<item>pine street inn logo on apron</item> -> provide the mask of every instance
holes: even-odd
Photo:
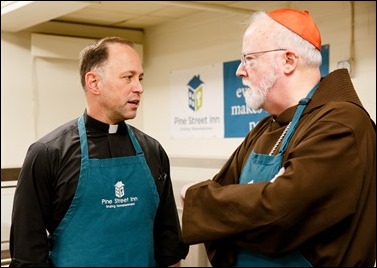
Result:
[[[115,197],[112,199],[104,199],[104,197],[101,201],[102,205],[106,207],[107,208],[118,208],[122,207],[133,206],[138,202],[138,198],[136,197],[124,197],[125,195],[125,185],[122,181],[118,181],[114,186],[114,193]]]
[[[114,185],[115,189],[115,196],[119,198],[122,198],[124,195],[124,185],[122,181],[119,181]]]

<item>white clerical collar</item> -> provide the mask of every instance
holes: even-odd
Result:
[[[116,133],[118,128],[118,125],[109,125],[109,130],[107,131],[111,134]]]

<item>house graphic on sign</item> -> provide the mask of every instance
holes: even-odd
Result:
[[[200,79],[200,75],[196,75],[198,76],[195,76],[189,81],[188,86],[188,102],[189,108],[193,110],[193,111],[197,111],[202,107],[203,103],[203,86],[201,86],[205,83]]]

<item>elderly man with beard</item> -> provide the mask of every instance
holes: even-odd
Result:
[[[246,104],[254,109],[264,108],[270,115],[259,122],[212,179],[183,187],[181,195],[184,206],[182,221],[183,241],[189,244],[204,243],[211,263],[214,267],[373,267],[376,256],[376,142],[375,125],[361,103],[346,69],[335,70],[322,79],[320,74],[321,56],[321,38],[319,30],[307,11],[291,9],[279,9],[267,13],[262,11],[253,13],[243,38],[241,62],[236,73],[248,88],[245,94]]]

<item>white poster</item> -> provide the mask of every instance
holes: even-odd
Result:
[[[188,138],[224,138],[223,108],[224,104],[223,93],[223,64],[214,64],[190,69],[175,71],[171,71],[171,129],[172,137],[177,139]]]

